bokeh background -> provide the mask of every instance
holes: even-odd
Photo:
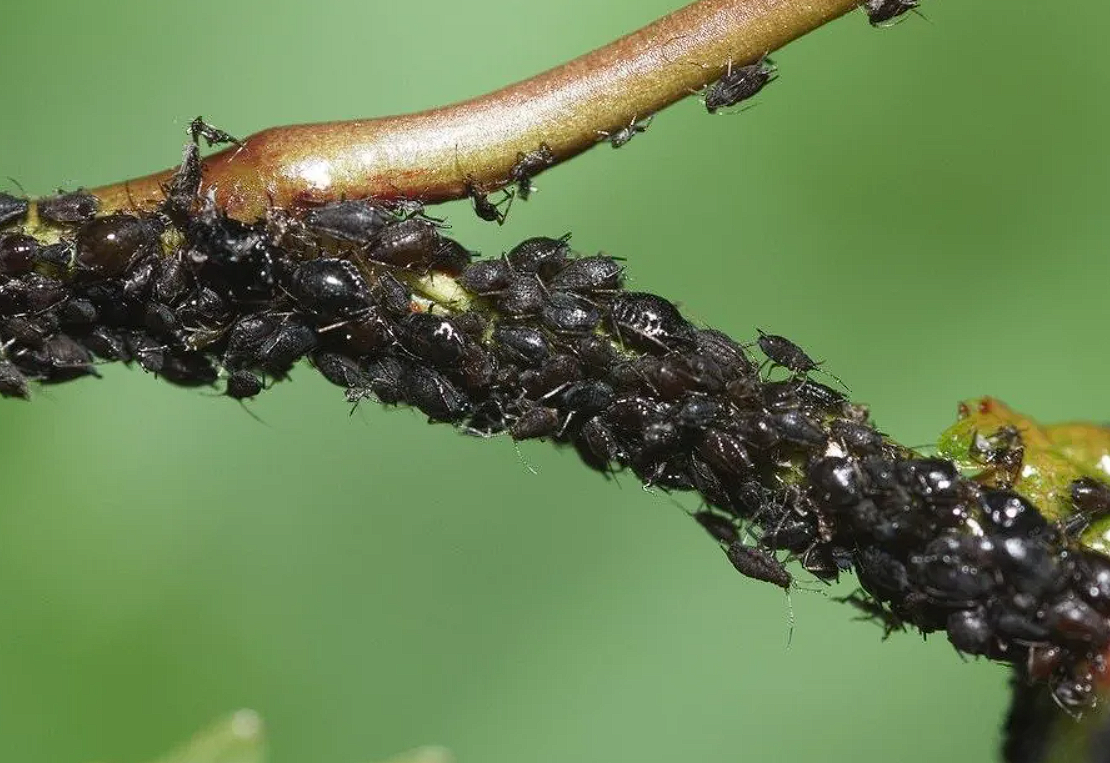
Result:
[[[469,439],[411,413],[363,405],[352,415],[340,392],[306,369],[250,405],[263,424],[229,400],[160,383],[137,370],[104,368],[104,378],[40,391],[31,404],[0,401],[0,760],[28,763],[137,762],[157,755],[214,718],[246,705],[266,718],[273,763],[364,763],[425,742],[450,746],[465,763],[688,760],[983,761],[995,756],[1007,695],[1003,668],[962,661],[941,637],[882,634],[830,599],[853,586],[792,593],[796,630],[788,647],[788,604],[781,591],[742,579],[685,513],[694,502],[645,492],[629,477],[609,483],[545,444]],[[906,443],[927,443],[953,419],[957,400],[990,392],[1047,421],[1106,417],[1109,142],[1105,39],[1110,6],[934,1],[893,29],[873,30],[857,12],[776,55],[782,76],[744,113],[709,118],[694,99],[672,108],[624,150],[602,148],[543,176],[531,203],[517,203],[504,229],[478,222],[463,204],[447,207],[462,242],[493,254],[528,236],[573,231],[576,248],[626,256],[633,285],[680,300],[690,316],[748,339],[758,326],[793,337],[842,377],[885,429]],[[199,113],[237,135],[275,124],[410,111],[472,96],[562,62],[679,6],[677,0],[423,1],[418,5],[384,2],[42,2],[9,4],[0,15],[0,170],[34,194],[141,174],[176,162],[188,120]]]

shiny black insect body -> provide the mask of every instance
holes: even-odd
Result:
[[[1077,509],[1090,515],[1092,520],[1097,519],[1110,514],[1110,486],[1101,480],[1089,477],[1083,477],[1072,482],[1070,488],[1071,496],[1073,503]]]
[[[734,68],[730,62],[725,74],[708,88],[704,97],[705,107],[709,113],[714,113],[719,109],[733,106],[756,95],[762,88],[775,79],[776,68],[771,60],[765,56],[754,63],[744,66]]]
[[[588,294],[618,291],[622,285],[624,269],[615,259],[602,255],[574,259],[550,278],[548,284],[551,289]]]
[[[546,326],[557,333],[566,334],[585,334],[591,332],[601,321],[600,313],[594,306],[570,294],[562,293],[555,293],[550,295],[541,310],[541,318]]]
[[[442,368],[450,368],[459,365],[471,342],[459,329],[452,319],[426,313],[413,313],[401,321],[400,335],[405,348],[418,357]]]
[[[340,387],[361,389],[370,385],[371,379],[359,366],[355,360],[341,354],[329,352],[317,352],[312,357],[312,363],[327,380]]]
[[[830,435],[849,451],[857,455],[871,454],[879,452],[883,443],[882,434],[868,425],[844,419],[836,419],[830,425]]]
[[[770,417],[771,424],[777,432],[780,439],[797,445],[811,447],[823,447],[827,441],[827,435],[815,421],[800,411],[793,410],[782,413],[774,414]]]
[[[97,375],[89,351],[82,345],[66,334],[58,333],[46,339],[40,348],[29,353],[29,365],[39,379],[45,383],[63,382],[87,375]]]
[[[461,274],[470,263],[476,253],[466,248],[456,240],[440,235],[439,244],[430,263],[432,269],[455,276]]]
[[[627,459],[627,455],[612,430],[597,416],[586,421],[579,430],[574,442],[580,456],[586,465],[608,476],[614,471],[613,465]]]
[[[218,372],[208,357],[202,353],[180,350],[167,353],[159,373],[163,379],[179,386],[188,387],[208,386],[214,383],[218,377]]]
[[[80,223],[90,219],[95,215],[99,208],[99,200],[91,194],[81,191],[77,191],[39,199],[37,203],[38,214],[42,219],[57,223]]]
[[[412,217],[388,225],[377,236],[368,248],[367,259],[382,264],[402,268],[420,268],[429,269],[434,266],[436,257],[441,241],[437,228],[432,222],[418,217]]]
[[[187,129],[189,135],[194,144],[198,144],[200,139],[204,139],[209,147],[222,144],[231,144],[242,145],[241,141],[230,134],[204,121],[203,116],[198,116],[191,121]]]
[[[299,320],[291,319],[280,325],[260,346],[257,358],[259,364],[275,377],[282,377],[288,373],[294,363],[314,348],[317,342],[316,335],[312,328]]]
[[[139,218],[131,215],[117,213],[92,220],[83,225],[77,235],[76,265],[80,271],[94,277],[107,277],[118,276],[127,270],[139,255],[153,251],[157,243],[161,230],[153,220]]]
[[[517,194],[527,202],[533,189],[531,181],[535,175],[555,163],[556,158],[549,146],[545,143],[541,143],[536,150],[518,153],[517,160],[510,170],[510,178],[517,183]]]
[[[507,326],[498,326],[493,333],[493,341],[511,361],[525,367],[534,367],[543,363],[550,354],[549,344],[540,331],[529,327]]]
[[[34,237],[18,233],[0,234],[0,275],[18,276],[30,272],[33,268],[39,247]]]
[[[545,280],[564,267],[571,251],[568,244],[569,234],[559,238],[539,237],[530,238],[514,246],[505,257],[509,266],[514,272],[522,274],[535,274]]]
[[[408,402],[419,409],[433,421],[457,422],[464,418],[471,408],[471,403],[461,391],[449,380],[437,371],[415,363],[406,363],[402,365],[401,387]]]
[[[1035,506],[1018,493],[1009,490],[985,488],[982,492],[980,500],[985,519],[996,532],[1010,536],[1029,536],[1048,532],[1049,527],[1047,521]]]
[[[630,292],[619,295],[613,302],[611,308],[611,320],[620,338],[635,348],[656,352],[665,352],[675,343],[687,343],[694,329],[681,315],[676,307],[669,301],[656,295],[645,293]]]
[[[336,240],[358,244],[367,244],[388,225],[398,219],[390,210],[363,200],[346,200],[311,209],[302,216],[304,225],[315,232]]]
[[[731,434],[716,430],[709,430],[698,449],[699,454],[719,475],[739,478],[749,474],[755,469],[755,464],[740,439]]]
[[[569,385],[560,397],[560,407],[569,412],[583,414],[591,416],[603,411],[611,405],[614,399],[614,389],[603,381],[579,381]]]
[[[483,260],[471,264],[464,269],[460,279],[463,286],[469,291],[478,295],[488,295],[496,293],[505,288],[513,274],[506,260],[501,258]]]
[[[333,321],[342,317],[353,315],[369,306],[369,288],[365,280],[353,263],[348,260],[335,258],[321,258],[304,262],[297,268],[292,280],[292,293],[302,307],[322,321]]]
[[[949,615],[945,626],[949,640],[956,649],[965,654],[978,655],[990,655],[994,650],[996,642],[995,633],[985,610],[980,607],[978,608],[954,612]]]

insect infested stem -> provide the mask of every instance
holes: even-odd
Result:
[[[673,103],[720,77],[729,65],[749,63],[860,5],[856,0],[700,0],[610,44],[539,75],[469,101],[409,115],[269,128],[205,160],[205,191],[214,191],[217,203],[232,216],[245,221],[257,219],[269,208],[355,197],[409,198],[431,203],[467,197],[468,183],[488,193],[513,181],[513,168],[523,156],[547,146],[551,157],[530,175],[570,158],[597,144],[599,131],[614,132]],[[164,199],[162,188],[173,172],[167,171],[95,189],[103,211],[153,207]]]

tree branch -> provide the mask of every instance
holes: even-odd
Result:
[[[550,167],[596,145],[600,131],[614,131],[668,106],[720,77],[728,66],[749,63],[859,6],[858,0],[700,0],[621,39],[542,74],[469,101],[409,115],[269,128],[205,160],[205,188],[231,216],[250,222],[270,208],[347,198],[416,199],[431,203],[466,197],[468,180],[485,192],[505,186],[519,157],[546,144],[554,157]],[[103,211],[153,207],[163,200],[162,187],[173,174],[167,171],[95,189]]]

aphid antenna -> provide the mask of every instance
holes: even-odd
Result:
[[[537,469],[528,462],[525,458],[518,442],[514,441],[513,444],[516,454],[520,462],[528,472],[534,475],[538,475],[539,473]]]
[[[788,615],[788,636],[786,645],[786,649],[790,649],[795,629],[796,619],[792,601],[791,593],[788,589],[785,593]]]
[[[570,386],[570,382],[565,382],[546,393],[536,401],[538,403],[548,399],[558,394],[566,389]]]
[[[28,196],[27,192],[25,188],[16,178],[12,176],[6,175],[5,178],[13,183],[20,191],[24,197]]]
[[[817,371],[836,381],[849,395],[851,392],[850,388],[835,374],[822,368],[818,368]],[[826,361],[819,361],[818,365],[822,364]],[[805,380],[808,381],[808,376]]]
[[[258,414],[251,410],[244,400],[236,401],[247,414],[253,419],[260,424],[267,427],[272,427],[269,423],[262,419]]]
[[[754,108],[758,106],[759,102],[751,102],[737,109],[731,110],[727,110],[719,109],[713,112],[711,116],[717,117],[722,116],[728,116],[735,115]],[[773,78],[768,80],[768,84],[775,79]]]

